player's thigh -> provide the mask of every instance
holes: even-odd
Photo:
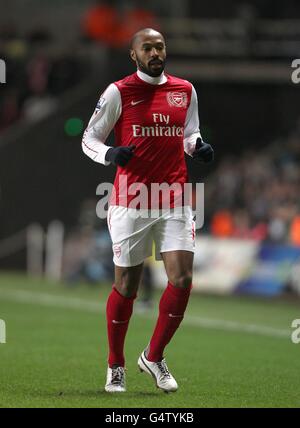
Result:
[[[192,211],[188,209],[182,213],[171,213],[163,216],[154,228],[154,235],[156,250],[156,259],[163,259],[167,275],[170,282],[178,286],[186,286],[187,283],[191,282],[193,263],[195,244],[195,225],[192,214]]]
[[[113,206],[109,208],[107,221],[112,242],[112,246],[114,255],[113,260],[115,265],[119,267],[134,267],[142,264],[147,257],[151,256],[152,252],[152,244],[153,240],[151,226],[152,219],[147,218],[143,218],[137,210],[119,206]]]
[[[195,247],[195,221],[194,223],[192,212],[190,208],[187,208],[183,211],[176,211],[163,214],[153,228],[153,235],[156,249],[155,253],[157,261],[162,259],[162,253],[173,251],[188,251],[194,253]]]

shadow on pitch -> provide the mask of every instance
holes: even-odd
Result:
[[[74,399],[87,398],[91,399],[106,398],[116,399],[124,397],[129,398],[133,398],[137,400],[138,398],[157,397],[160,395],[159,391],[149,392],[142,391],[130,392],[130,391],[123,394],[110,394],[102,390],[68,390],[64,391],[60,391],[48,393],[43,393],[41,392],[38,394],[39,398],[44,397],[42,398],[54,399],[52,398],[59,399]]]
[[[117,399],[123,397],[129,398],[148,397],[154,397],[159,395],[159,392],[144,392],[139,391],[133,392],[128,392],[120,394],[114,394],[105,392],[107,391],[102,390],[99,390],[95,391],[71,391],[61,392],[57,395],[53,394],[52,396],[55,395],[56,397],[75,398],[85,397],[90,398],[98,398],[100,397],[115,398]]]

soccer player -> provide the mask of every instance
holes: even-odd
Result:
[[[213,149],[200,138],[197,96],[194,88],[190,82],[165,73],[166,51],[165,39],[159,32],[148,28],[140,31],[133,36],[130,52],[130,56],[137,66],[137,72],[109,85],[100,98],[95,111],[83,136],[82,145],[84,153],[95,161],[105,165],[118,165],[115,180],[115,196],[110,204],[108,212],[108,224],[113,246],[115,270],[115,279],[106,309],[109,350],[106,388],[107,392],[126,392],[124,346],[125,338],[142,274],[144,260],[152,254],[152,245],[154,240],[157,260],[162,258],[169,282],[160,300],[158,319],[150,341],[137,360],[139,368],[153,377],[158,388],[166,392],[176,391],[179,385],[169,371],[163,354],[166,346],[172,338],[183,319],[191,291],[194,248],[194,225],[191,207],[179,215],[170,210],[160,210],[156,218],[143,218],[140,206],[130,207],[134,197],[128,190],[131,185],[135,185],[140,189],[142,184],[151,191],[151,183],[184,184],[188,180],[184,152],[203,162],[213,161]],[[104,143],[113,128],[115,132],[115,147],[109,147]],[[162,199],[158,199],[149,208],[161,208]],[[174,208],[174,193],[170,206]]]

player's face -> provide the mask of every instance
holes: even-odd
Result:
[[[139,70],[147,74],[152,77],[156,77],[160,75],[163,71],[165,67],[166,57],[166,48],[164,39],[160,36],[144,36],[139,39],[134,47],[131,52],[131,57],[136,63]]]

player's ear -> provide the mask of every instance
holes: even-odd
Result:
[[[134,50],[132,48],[130,51],[130,56],[133,61],[136,62],[136,55]]]

